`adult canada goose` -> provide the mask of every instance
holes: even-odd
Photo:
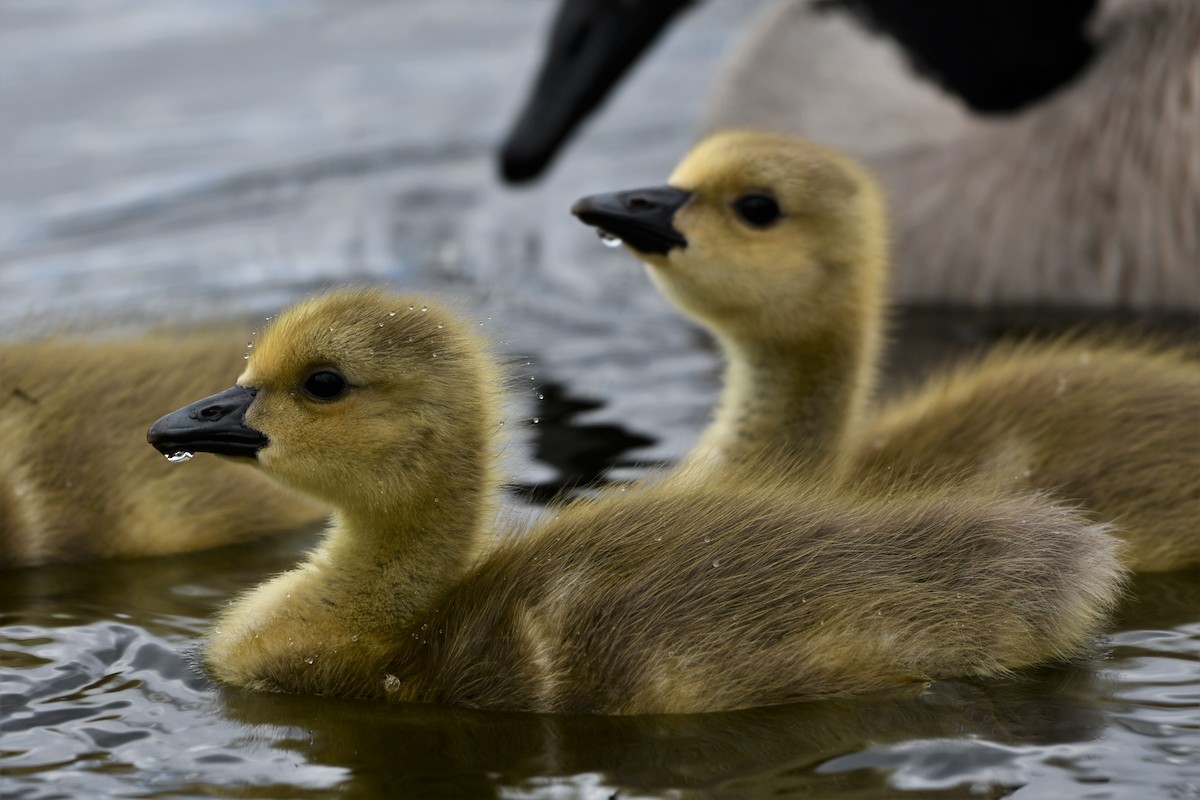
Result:
[[[666,186],[583,198],[573,210],[584,221],[622,239],[647,266],[652,281],[672,301],[714,334],[727,360],[725,388],[718,412],[687,467],[735,463],[769,450],[808,460],[808,472],[831,470],[874,481],[887,474],[950,478],[968,471],[1053,491],[1110,521],[1129,542],[1128,563],[1138,570],[1163,570],[1200,563],[1200,540],[1194,523],[1200,516],[1200,363],[1175,349],[1104,343],[1081,338],[1049,345],[1001,347],[978,364],[964,367],[874,414],[867,411],[877,365],[887,279],[885,205],[869,173],[848,157],[813,143],[778,134],[727,132],[703,140],[677,167]]]
[[[136,339],[70,337],[0,344],[0,441],[0,568],[97,559],[171,555],[231,543],[317,524],[326,511],[310,502],[280,490],[252,470],[214,460],[188,465],[187,469],[163,471],[160,458],[142,445],[144,428],[165,406],[180,403],[211,386],[237,350],[240,335],[231,331],[162,332]]]
[[[777,703],[957,675],[988,676],[1080,652],[1114,603],[1122,583],[1116,540],[1072,510],[1032,493],[839,494],[815,481],[810,492],[781,492],[761,478],[727,482],[720,490],[697,486],[647,486],[569,505],[527,531],[494,537],[497,384],[491,360],[468,326],[430,305],[372,290],[344,290],[301,303],[265,329],[235,387],[159,419],[147,436],[160,452],[209,451],[246,459],[272,478],[335,507],[325,539],[299,567],[265,582],[222,611],[205,646],[204,661],[216,679],[243,688],[549,712],[646,713],[707,711]]]
[[[1192,0],[1066,0],[989,0],[971,3],[939,0],[845,0],[816,4],[793,0],[767,3],[717,79],[700,129],[751,128],[806,135],[854,154],[876,171],[894,206],[897,266],[893,291],[903,303],[1009,307],[1052,306],[1200,312],[1200,239],[1194,223],[1200,216],[1200,5]],[[687,2],[625,3],[563,0],[538,82],[502,150],[503,172],[513,180],[536,174],[635,57]],[[840,4],[866,18],[880,39],[829,8]],[[950,95],[912,73],[892,49],[896,47]]]

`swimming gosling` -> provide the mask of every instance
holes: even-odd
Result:
[[[888,272],[885,202],[871,174],[849,157],[803,139],[737,130],[707,137],[680,162],[666,186],[586,197],[573,207],[580,219],[621,238],[642,262],[659,291],[714,335],[726,359],[725,386],[716,416],[683,468],[704,475],[770,451],[805,462],[802,476],[831,469],[857,481],[950,478],[969,473],[1052,491],[1114,525],[1130,545],[1124,557],[1135,570],[1152,571],[1200,565],[1200,362],[1177,349],[1074,338],[1051,344],[998,347],[990,355],[877,410],[870,407],[880,353]]]
[[[245,334],[230,331],[157,332],[140,338],[58,337],[50,340],[0,343],[0,442],[0,568],[178,554],[252,539],[317,524],[327,512],[322,507],[279,488],[254,471],[212,459],[177,470],[163,470],[162,458],[144,448],[144,426],[167,408],[216,387]]]
[[[781,703],[948,677],[987,677],[1085,652],[1120,594],[1122,579],[1116,540],[1072,510],[1034,493],[844,493],[815,482],[808,491],[783,491],[769,480],[723,487],[648,485],[564,506],[526,532],[496,527],[496,439],[500,396],[495,364],[469,326],[433,306],[376,290],[344,290],[300,303],[264,331],[235,387],[160,418],[147,437],[160,452],[211,451],[245,459],[267,475],[336,509],[324,540],[299,566],[256,587],[221,611],[204,646],[204,663],[216,679],[240,688],[544,712],[623,714],[697,712]]]

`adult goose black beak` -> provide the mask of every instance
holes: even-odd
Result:
[[[572,213],[586,224],[594,226],[604,233],[621,240],[631,248],[645,254],[666,254],[674,247],[687,248],[687,240],[673,225],[674,213],[691,198],[692,192],[669,186],[663,186],[593,195],[581,199],[572,206]]]
[[[812,4],[824,11],[851,12],[867,30],[892,38],[923,77],[940,85],[974,111],[989,114],[1008,114],[1033,104],[1069,83],[1089,65],[1096,48],[1087,29],[1099,0],[979,0],[967,4],[958,0],[821,0]],[[560,0],[543,61],[528,97],[500,152],[500,172],[507,183],[520,183],[538,177],[578,126],[595,110],[639,58],[693,0]]]
[[[255,388],[235,386],[222,392],[203,399],[163,416],[150,427],[147,436],[148,442],[166,456],[171,457],[199,452],[238,457],[256,458],[258,453],[269,441],[265,434],[248,426],[244,415],[258,392]]]
[[[553,23],[545,57],[539,70],[533,89],[501,150],[500,167],[503,178],[510,183],[524,182],[538,176],[578,125],[598,106],[629,68],[659,35],[677,12],[690,4],[690,0],[656,0],[652,2],[618,2],[614,0],[563,0]]]

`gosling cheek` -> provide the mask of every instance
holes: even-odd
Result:
[[[267,445],[259,451],[256,461],[258,467],[271,476],[288,483],[296,483],[291,478],[290,472],[294,470],[296,462],[287,452],[287,446],[270,440]]]

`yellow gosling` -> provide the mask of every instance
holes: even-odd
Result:
[[[273,479],[335,507],[325,539],[300,565],[244,594],[218,615],[204,647],[204,662],[217,680],[250,689],[546,712],[622,714],[696,712],[780,703],[942,678],[999,676],[1032,664],[1084,654],[1120,595],[1123,576],[1115,539],[1073,510],[1035,493],[954,490],[847,492],[816,481],[805,490],[769,480],[730,482],[719,490],[696,484],[652,484],[559,508],[529,531],[497,529],[495,521],[498,384],[495,365],[469,325],[420,301],[371,290],[343,290],[305,302],[281,315],[263,334],[235,387],[161,418],[148,435],[159,451],[210,450],[244,458]],[[771,460],[758,466],[761,474],[788,474]]]
[[[240,356],[245,334],[231,331],[159,332],[136,339],[65,337],[33,342],[0,343],[0,569],[53,563],[170,555],[238,542],[317,524],[326,513],[322,507],[278,488],[243,466],[211,460],[165,471],[162,457],[144,448],[144,428],[165,408],[217,387],[232,357]]]
[[[677,167],[666,186],[594,196],[579,201],[573,210],[582,220],[621,238],[646,265],[651,279],[664,295],[714,334],[727,360],[725,388],[713,422],[679,474],[697,480],[769,451],[803,461],[802,476],[828,471],[871,481],[972,474],[1052,491],[1115,526],[1129,542],[1128,563],[1138,570],[1164,570],[1200,563],[1200,366],[1195,358],[1168,348],[1073,339],[1049,345],[1008,347],[873,413],[868,412],[878,360],[887,278],[885,205],[870,173],[842,154],[798,138],[743,131],[718,134],[701,142]]]

